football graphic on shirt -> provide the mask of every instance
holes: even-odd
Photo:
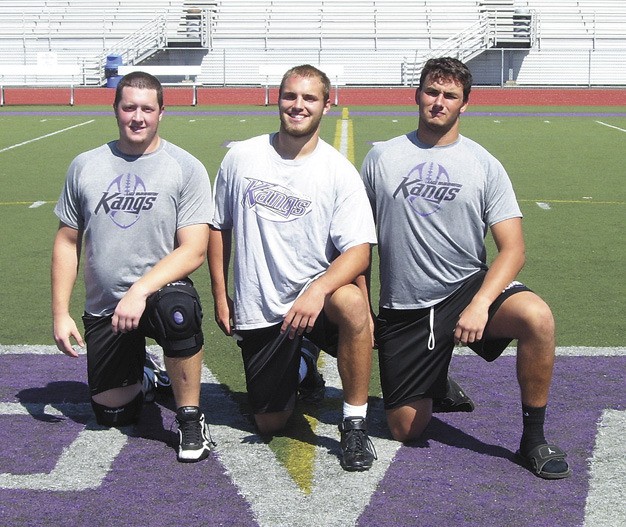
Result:
[[[115,224],[124,229],[129,228],[139,220],[141,212],[152,208],[157,194],[153,192],[147,192],[146,187],[143,181],[139,176],[129,173],[125,173],[115,178],[110,184],[100,201],[95,211],[96,214],[101,210],[107,214]]]
[[[401,186],[407,200],[415,212],[421,216],[425,217],[437,212],[445,201],[453,201],[462,187],[461,185],[450,181],[450,177],[446,169],[441,165],[432,162],[428,162],[417,165],[408,175],[404,180]]]

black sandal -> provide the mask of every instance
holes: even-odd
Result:
[[[520,458],[524,465],[540,478],[547,479],[561,479],[569,477],[572,473],[571,469],[565,459],[567,455],[561,448],[553,444],[544,444],[535,447],[524,456],[519,450],[516,455]],[[566,469],[558,472],[551,471],[546,465],[553,460],[564,462]]]

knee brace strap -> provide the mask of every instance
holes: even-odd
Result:
[[[117,427],[135,424],[138,420],[143,404],[143,393],[139,392],[136,397],[127,404],[120,407],[108,407],[95,402],[92,398],[91,403],[98,424],[109,427]]]

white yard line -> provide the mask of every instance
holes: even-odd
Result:
[[[585,527],[612,527],[623,522],[626,511],[623,498],[623,492],[626,485],[626,458],[624,454],[623,437],[626,430],[626,412],[608,409],[603,412],[602,418],[598,424],[598,431],[593,455],[590,461],[590,476],[589,493],[586,500],[585,519]]]
[[[624,132],[626,132],[626,129],[621,128],[616,126],[605,123],[601,121],[594,121],[597,123],[604,126],[618,130]]]
[[[53,136],[87,124],[89,124],[95,121],[94,119],[81,123],[41,136],[19,143],[0,149],[0,153],[22,146]]]

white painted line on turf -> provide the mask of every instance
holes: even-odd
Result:
[[[340,136],[340,146],[339,150],[344,157],[348,157],[348,150],[349,138],[348,134],[349,126],[348,120],[342,119],[340,122],[341,127]]]
[[[597,123],[604,126],[618,130],[624,132],[626,132],[626,129],[621,128],[616,126],[605,123],[601,121],[594,121]]]
[[[587,498],[585,510],[585,527],[612,527],[623,523],[626,516],[626,502],[623,498],[623,493],[626,486],[626,458],[624,454],[623,437],[626,430],[626,411],[607,409],[603,413],[598,429],[594,451],[590,463],[590,473],[589,492]]]
[[[546,210],[550,210],[551,208],[551,207],[548,203],[542,202],[536,202],[536,203],[539,207],[540,208]]]
[[[0,355],[17,354],[53,355],[62,354],[62,352],[52,345],[31,345],[27,344],[25,345],[0,345]],[[74,350],[80,355],[85,355],[86,350],[75,345]]]
[[[626,356],[626,347],[556,347],[556,356],[581,357],[604,356]],[[467,347],[456,347],[453,354],[460,355],[476,355],[474,351]],[[516,356],[516,348],[512,346],[505,349],[501,356]]]
[[[337,121],[336,125],[335,134],[333,145],[337,150],[353,164],[354,164],[354,150],[353,129],[352,122],[349,117],[349,112],[348,108],[343,108],[341,119]]]
[[[89,403],[56,403],[52,404],[42,403],[21,403],[0,402],[0,415],[25,415],[48,416],[86,416],[90,416],[94,413]]]
[[[381,437],[379,433],[373,438],[378,458],[371,469],[365,472],[346,472],[341,468],[338,457],[339,449],[339,433],[336,425],[341,417],[340,411],[330,412],[319,420],[315,431],[317,439],[315,461],[313,469],[313,488],[310,494],[305,494],[289,474],[285,466],[279,462],[267,444],[260,440],[249,421],[242,416],[235,402],[224,394],[213,395],[204,390],[201,404],[209,416],[211,433],[218,445],[216,453],[224,467],[241,494],[249,503],[260,526],[297,525],[302,527],[337,526],[355,525],[392,461],[400,443]],[[326,380],[327,398],[341,396],[339,377],[337,371],[336,360],[324,355],[324,365],[321,371]],[[217,384],[217,380],[209,370],[203,368],[202,383]],[[382,406],[376,413],[382,413]],[[341,489],[340,497],[336,489]]]
[[[18,474],[4,473],[0,474],[0,489],[26,489],[42,491],[58,491],[62,492],[87,490],[100,487],[113,462],[127,442],[128,436],[122,429],[113,428],[107,429],[95,427],[95,419],[93,428],[84,428],[68,448],[64,449],[55,466],[51,472],[47,473]]]
[[[29,144],[33,142],[53,136],[87,124],[93,123],[95,120],[93,119],[88,121],[81,123],[41,136],[19,143],[0,149],[0,153],[22,146]]]
[[[47,201],[35,201],[28,207],[32,209],[34,208],[37,208],[47,203],[45,202]]]

